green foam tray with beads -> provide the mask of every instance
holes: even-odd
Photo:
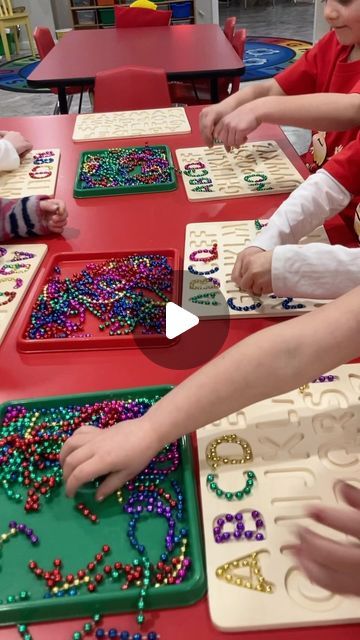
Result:
[[[82,165],[87,158],[89,154],[95,154],[99,156],[103,156],[109,151],[108,149],[94,150],[88,150],[81,153],[77,170],[74,188],[74,197],[78,198],[95,197],[103,197],[109,195],[118,195],[141,194],[171,191],[177,189],[177,179],[170,149],[167,145],[162,145],[150,146],[146,148],[155,149],[159,149],[164,153],[169,164],[171,178],[169,181],[159,184],[154,184],[130,186],[102,187],[96,187],[90,188],[86,187],[80,177]],[[132,151],[139,151],[145,147],[127,147],[126,149]],[[139,172],[140,168],[136,168],[133,172]]]
[[[39,512],[29,514],[24,511],[24,503],[11,502],[2,489],[0,493],[0,511],[1,515],[0,534],[8,531],[8,521],[25,522],[39,536],[40,542],[35,546],[31,545],[24,535],[18,535],[1,545],[0,562],[0,598],[3,602],[0,606],[0,625],[72,618],[89,615],[135,611],[140,588],[121,590],[119,584],[105,580],[94,593],[87,592],[85,585],[77,595],[44,599],[45,587],[44,581],[35,577],[28,567],[29,560],[34,560],[45,569],[52,569],[54,558],[63,559],[63,574],[74,573],[88,564],[101,549],[104,544],[110,544],[111,552],[99,568],[99,572],[106,563],[112,564],[116,561],[132,563],[139,555],[131,547],[126,534],[128,517],[122,510],[114,494],[100,503],[95,502],[93,487],[86,486],[74,499],[66,498],[63,485],[48,502],[40,501],[44,504]],[[184,525],[188,530],[189,545],[186,554],[192,558],[192,564],[188,575],[182,583],[157,587],[151,586],[145,600],[145,621],[147,610],[191,605],[202,597],[206,591],[202,536],[191,444],[188,437],[182,437],[180,441],[181,462],[177,470],[171,474],[171,478],[178,481],[184,492]],[[7,406],[23,404],[27,409],[79,405],[107,400],[119,400],[162,397],[172,388],[164,385],[93,393],[22,400],[0,405],[1,425]],[[168,527],[163,518],[144,517],[137,531],[138,539],[145,544],[151,562],[157,562],[164,547],[163,541]],[[78,513],[75,505],[81,501],[98,515],[100,522],[96,525]],[[9,604],[6,599],[10,595],[18,595],[23,590],[30,591],[30,599]],[[173,491],[167,479],[162,486]],[[24,497],[26,488],[20,487],[19,491]]]

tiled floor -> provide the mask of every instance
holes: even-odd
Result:
[[[311,1],[295,2],[291,0],[247,0],[247,9],[244,8],[244,0],[230,0],[220,3],[220,22],[222,26],[227,16],[237,15],[238,26],[246,28],[248,35],[274,36],[301,39],[312,41],[314,6]],[[0,90],[0,116],[4,117],[22,115],[48,115],[53,113],[56,97],[52,94],[43,95],[33,94],[22,94]],[[300,130],[287,130],[287,134],[297,150],[302,153],[308,145],[308,137]],[[90,102],[85,95],[82,112],[91,112]],[[70,112],[77,112],[78,100],[75,96]]]

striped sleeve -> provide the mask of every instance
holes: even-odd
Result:
[[[41,220],[41,214],[39,205],[40,201],[48,198],[45,196],[32,196],[22,198],[18,200],[11,200],[0,198],[0,240],[5,241],[15,237],[35,237],[38,235],[42,235],[47,232],[47,228],[43,224]]]

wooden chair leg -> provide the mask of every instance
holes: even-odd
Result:
[[[4,26],[0,26],[0,34],[3,47],[6,60],[9,61],[11,60],[11,56],[6,33]]]
[[[20,52],[19,44],[19,40],[17,26],[13,27],[14,40],[15,44],[16,53],[19,54]]]
[[[31,31],[30,24],[31,23],[27,22],[26,21],[25,26],[27,33],[29,44],[31,51],[33,56],[36,57],[37,54],[33,38]]]

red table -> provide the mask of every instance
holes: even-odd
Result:
[[[0,129],[18,129],[38,148],[61,147],[61,159],[56,195],[65,199],[69,212],[69,224],[63,236],[53,237],[47,241],[49,248],[45,263],[56,253],[63,251],[107,251],[164,249],[174,246],[182,255],[186,223],[192,222],[247,219],[271,215],[284,199],[281,195],[191,203],[187,199],[180,180],[177,191],[157,194],[73,200],[72,192],[79,153],[85,149],[113,147],[114,141],[75,143],[71,140],[75,116],[58,117],[57,116],[0,119]],[[0,402],[24,398],[97,391],[128,387],[178,383],[190,374],[190,370],[176,370],[154,365],[140,350],[121,350],[89,352],[22,354],[16,350],[16,340],[21,325],[31,306],[31,295],[27,295],[0,349]],[[225,640],[227,635],[216,630],[211,624],[207,608],[207,602],[205,598],[194,606],[182,609],[150,612],[147,616],[148,622],[145,631],[155,628],[161,635],[162,640]],[[311,640],[327,639],[358,640],[360,627],[344,625],[337,627],[314,629],[297,629],[256,633],[256,640]],[[30,627],[34,640],[71,640],[73,632],[82,626],[81,622],[67,621],[34,625]],[[165,143],[172,149],[203,145],[197,126],[199,107],[192,107],[187,110],[193,133],[188,134],[149,139],[150,143]],[[278,126],[268,125],[260,128],[250,139],[275,139],[304,177],[308,172]],[[230,328],[224,349],[250,334],[273,323],[271,319],[243,319],[230,322]],[[105,627],[114,626],[135,629],[134,614],[120,617],[106,616]],[[338,219],[333,226],[332,233],[337,232],[337,241],[349,244],[352,239],[345,226]],[[20,640],[14,628],[0,629],[0,640]],[[144,137],[120,142],[121,146],[139,145],[145,142]],[[251,640],[255,636],[249,632],[229,635],[244,640]],[[181,348],[181,341],[173,349]]]
[[[27,79],[30,86],[39,87],[58,87],[59,93],[60,113],[68,113],[65,87],[93,84],[96,73],[102,71],[125,65],[134,65],[164,68],[170,81],[199,77],[209,77],[211,81],[211,95],[213,103],[218,101],[217,81],[218,77],[241,75],[244,71],[244,65],[218,25],[206,24],[202,25],[184,25],[160,27],[149,27],[125,29],[98,29],[74,30],[64,36],[30,75]]]

